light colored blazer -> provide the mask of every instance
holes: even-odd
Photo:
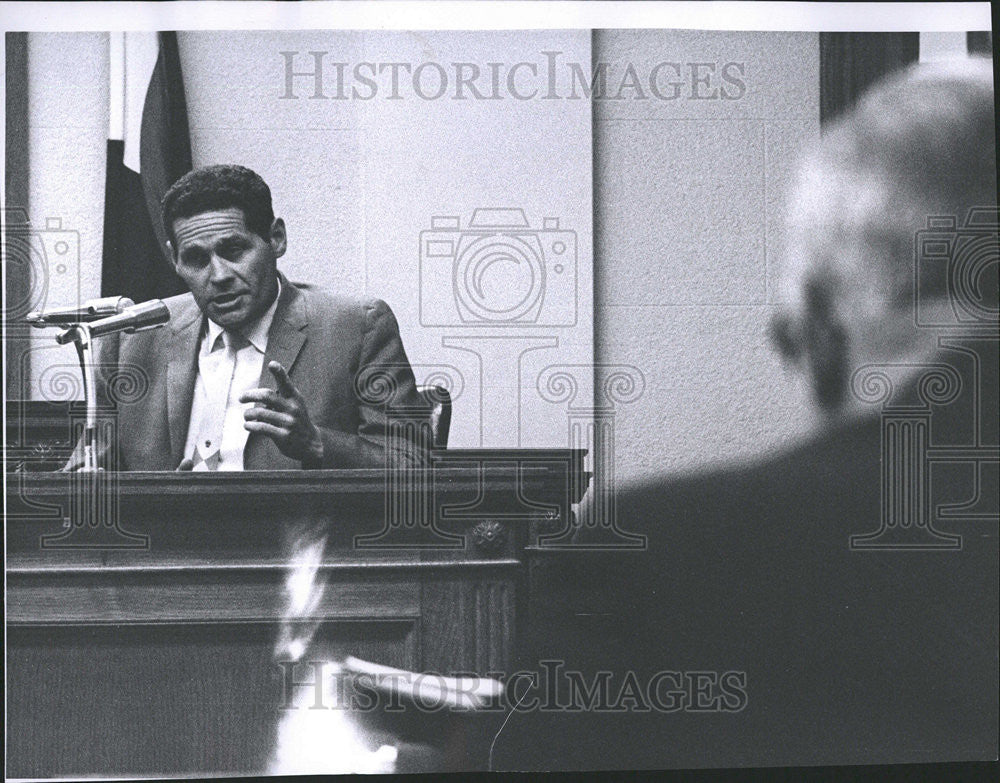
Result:
[[[268,436],[250,432],[243,456],[246,470],[382,467],[385,463],[386,418],[390,408],[411,421],[429,422],[429,408],[416,389],[414,377],[401,342],[396,319],[387,304],[380,300],[360,300],[289,282],[282,276],[282,291],[269,333],[260,386],[273,389],[277,386],[266,364],[272,360],[280,362],[305,400],[313,423],[320,429],[324,445],[323,464],[305,465],[282,454]],[[197,370],[197,350],[205,318],[190,292],[164,300],[171,313],[171,321],[160,329],[132,334],[119,333],[100,338],[98,384],[100,405],[116,409],[117,455],[109,437],[99,441],[99,461],[106,467],[121,470],[174,470],[183,459]],[[72,469],[82,464],[82,447],[78,445],[66,468]],[[410,459],[422,459],[420,447],[408,442],[404,450]]]

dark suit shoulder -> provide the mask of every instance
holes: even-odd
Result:
[[[616,508],[620,519],[628,521],[626,528],[649,536],[648,547],[654,560],[682,550],[694,557],[697,552],[745,547],[747,551],[757,551],[763,546],[789,547],[788,538],[795,535],[817,546],[845,546],[849,535],[867,520],[879,518],[879,494],[880,422],[878,416],[870,416],[815,431],[789,447],[739,463],[708,468],[687,474],[653,476],[620,483],[616,493]]]

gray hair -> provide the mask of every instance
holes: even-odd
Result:
[[[995,207],[997,186],[992,61],[978,58],[912,66],[893,75],[873,87],[854,109],[827,128],[821,140],[803,162],[788,205],[781,296],[789,306],[774,322],[774,334],[785,355],[808,361],[817,400],[826,407],[836,407],[844,396],[850,344],[886,330],[887,323],[910,318],[914,293],[914,243],[917,232],[926,227],[929,216],[954,216],[960,225],[972,207]],[[920,291],[922,297],[947,297],[947,280],[943,276]]]

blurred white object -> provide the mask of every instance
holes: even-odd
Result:
[[[299,661],[305,653],[319,624],[315,613],[326,587],[325,576],[320,572],[327,539],[321,527],[306,525],[295,527],[291,530],[285,547],[288,564],[282,594],[283,603],[282,620],[274,650],[274,659],[278,661]]]
[[[933,62],[968,57],[967,35],[965,32],[920,32],[919,37],[919,62]]]
[[[285,711],[279,723],[276,744],[267,772],[272,775],[311,774],[392,774],[395,770],[398,751],[395,746],[383,745],[371,751],[346,704],[342,704],[343,689],[337,687],[336,679],[346,675],[342,666],[333,661],[322,667],[323,687],[322,708],[316,709],[316,691],[312,688],[298,688],[291,708]]]
[[[361,660],[348,655],[341,665],[343,670],[352,674],[365,676],[370,684],[379,691],[387,692],[392,691],[419,705],[432,705],[428,709],[476,710],[487,707],[501,697],[504,691],[503,684],[496,680],[484,677],[448,677],[436,674],[410,672]]]

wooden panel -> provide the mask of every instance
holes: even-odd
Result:
[[[465,579],[428,581],[423,587],[423,628],[434,630],[424,634],[422,669],[440,671],[441,661],[452,661],[452,671],[487,673],[508,673],[513,657],[513,646],[515,630],[514,599],[517,580]]]
[[[506,676],[511,673],[509,669],[515,631],[515,614],[513,610],[514,585],[509,582],[485,581],[473,585],[475,604],[473,615],[472,639],[476,650],[474,671],[503,672]]]
[[[265,624],[231,626],[174,626],[71,628],[12,628],[8,630],[8,720],[7,773],[13,777],[88,775],[138,775],[237,772],[262,772],[272,749],[283,696],[283,670],[272,661],[273,630]],[[323,624],[319,632],[318,653],[333,657],[350,652],[399,666],[412,666],[414,621]],[[308,671],[296,676],[306,681]]]
[[[8,399],[6,406],[7,429],[5,447],[7,457],[6,470],[19,472],[57,470],[65,464],[72,450],[72,436],[70,418],[71,410],[79,414],[86,411],[79,403]]]
[[[77,623],[212,622],[280,620],[282,615],[281,593],[283,573],[276,569],[268,571],[210,571],[154,572],[126,573],[110,585],[107,575],[64,573],[55,585],[50,575],[11,579],[7,623]],[[418,582],[395,579],[376,582],[335,582],[327,584],[313,617],[327,619],[418,617]]]
[[[433,470],[435,520],[459,545],[449,549],[423,547],[434,530],[416,530],[416,548],[399,548],[373,534],[386,524],[384,471],[297,471],[224,474],[98,474],[92,480],[112,487],[122,529],[149,536],[145,549],[87,545],[95,530],[61,521],[70,512],[73,485],[71,476],[24,472],[8,483],[7,572],[9,723],[8,773],[15,776],[204,774],[262,772],[273,743],[285,672],[274,660],[276,644],[290,628],[305,647],[302,662],[334,660],[349,655],[404,669],[445,674],[507,672],[512,660],[529,529],[549,508],[568,509],[567,486],[585,487],[586,480],[568,482],[567,471],[580,468],[579,454],[564,450],[533,454],[524,451],[457,453],[463,464]],[[286,582],[295,553],[304,556],[305,587],[324,589],[312,608],[284,616]],[[487,733],[463,729],[461,746],[476,747],[477,762],[451,748],[449,764],[459,769],[484,762]],[[502,526],[502,536],[486,540],[472,531],[484,525]],[[41,538],[64,530],[74,533],[54,548]],[[357,537],[366,535],[375,548],[360,548]],[[442,521],[444,506],[460,511]],[[116,533],[109,524],[95,531]]]
[[[448,659],[453,661],[457,669],[472,670],[473,656],[466,642],[466,622],[471,613],[468,593],[461,582],[453,580],[427,582],[423,587],[424,631],[422,639],[422,655],[420,666],[421,670],[430,670],[435,664]]]

